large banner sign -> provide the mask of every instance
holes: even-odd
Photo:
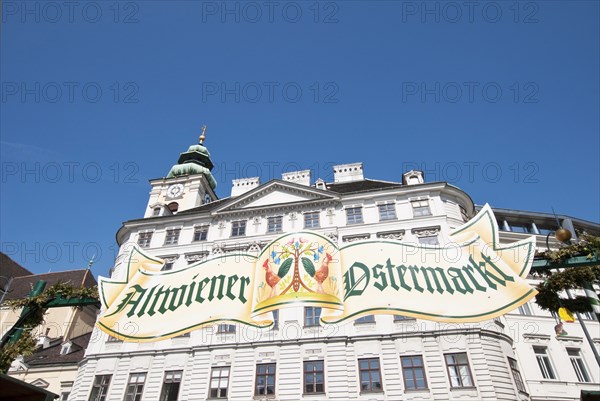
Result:
[[[534,297],[536,292],[525,280],[533,261],[535,237],[503,246],[499,245],[497,223],[490,207],[486,205],[473,219],[450,234],[450,243],[443,246],[416,245],[394,240],[368,240],[352,243],[341,248],[319,233],[304,231],[285,234],[267,245],[258,256],[240,253],[226,254],[178,270],[162,271],[163,262],[134,248],[125,263],[122,280],[100,278],[99,290],[103,309],[97,323],[102,330],[113,336],[130,341],[155,341],[172,337],[218,322],[238,322],[259,327],[268,327],[273,324],[271,311],[292,306],[314,306],[323,308],[321,316],[323,324],[332,324],[371,314],[395,314],[443,322],[475,322],[493,318],[511,311]],[[135,327],[135,334],[126,334],[125,327]]]

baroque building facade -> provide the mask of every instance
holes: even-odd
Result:
[[[240,324],[223,323],[205,327],[171,339],[147,343],[122,342],[95,329],[69,398],[73,401],[98,400],[272,400],[577,400],[582,389],[596,389],[600,378],[592,352],[577,325],[568,326],[569,336],[557,339],[554,334],[555,319],[530,303],[507,315],[486,322],[462,324],[439,323],[396,315],[372,315],[337,325],[320,325],[320,308],[292,306],[273,313],[275,323],[270,329],[258,329]],[[201,142],[189,147],[165,178],[151,180],[150,198],[143,218],[125,222],[117,234],[120,251],[111,277],[118,278],[125,274],[120,264],[134,245],[165,261],[164,270],[176,270],[206,259],[238,251],[256,254],[268,243],[283,233],[309,229],[326,236],[341,246],[358,240],[382,238],[441,247],[449,241],[449,232],[472,218],[478,210],[467,193],[445,182],[426,182],[421,171],[403,173],[401,183],[364,178],[362,162],[335,166],[333,183],[311,176],[310,170],[285,173],[281,178],[262,184],[258,178],[234,179],[230,197],[217,200],[210,153]],[[554,230],[546,215],[498,209],[502,241],[509,242],[536,234],[540,248],[546,245],[545,230]],[[561,216],[562,222],[596,235],[599,225]],[[598,322],[588,321],[598,347]]]

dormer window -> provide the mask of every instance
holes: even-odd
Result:
[[[70,353],[71,351],[72,344],[70,341],[65,343],[61,346],[60,355],[66,355]]]
[[[152,216],[160,216],[161,207],[157,207],[153,209],[153,213]]]

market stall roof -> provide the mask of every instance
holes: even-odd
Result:
[[[580,396],[581,401],[600,401],[600,391],[599,391],[582,390],[581,393],[581,398]]]
[[[0,401],[51,401],[59,397],[58,395],[50,392],[43,389],[4,374],[0,374],[0,387],[2,390],[0,393]]]

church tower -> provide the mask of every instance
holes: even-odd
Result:
[[[217,196],[214,191],[217,184],[211,172],[214,166],[209,151],[204,145],[206,126],[203,126],[201,135],[199,139],[199,144],[191,145],[186,152],[181,153],[177,163],[170,170],[165,178],[156,179],[149,181],[152,187],[148,204],[144,216],[144,218],[171,215],[217,200]]]

